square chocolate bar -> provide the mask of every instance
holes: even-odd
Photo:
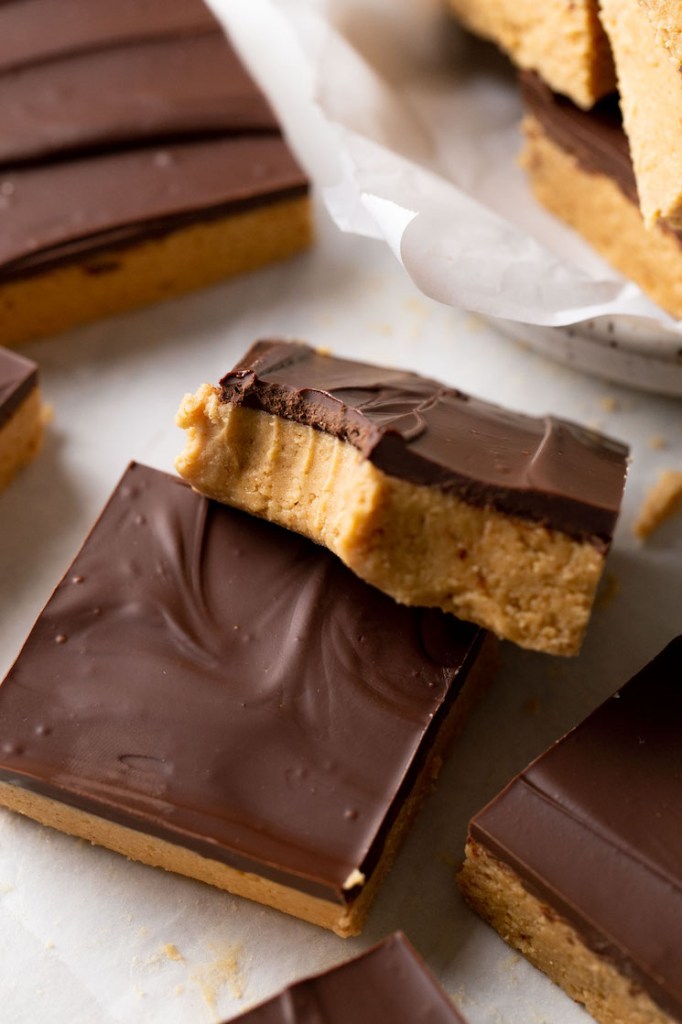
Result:
[[[478,659],[486,634],[438,611],[402,607],[361,581],[328,552],[291,533],[198,496],[180,479],[133,463],[124,476],[78,556],[52,596],[0,690],[0,802],[49,825],[118,851],[129,857],[202,880],[348,935],[358,932],[369,903],[438,765],[445,746],[465,715],[483,678]]]
[[[682,639],[681,635],[624,687],[523,772],[471,822],[466,862],[459,878],[468,901],[499,933],[605,1024],[682,1021]]]

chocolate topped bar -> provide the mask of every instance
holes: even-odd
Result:
[[[264,411],[311,426],[350,443],[386,474],[455,494],[469,504],[492,508],[553,526],[574,537],[588,538],[598,545],[608,544],[617,517],[625,480],[627,447],[566,421],[550,417],[536,419],[502,409],[415,374],[323,355],[304,344],[280,341],[263,341],[256,343],[237,366],[220,381],[222,401]]]
[[[181,226],[253,208],[275,197],[281,200],[306,194],[298,165],[278,137],[266,135],[249,137],[239,136],[165,145],[159,149],[140,148],[69,160],[44,167],[29,166],[18,172],[8,172],[0,188],[0,209],[3,185],[8,191],[7,205],[12,209],[0,238],[0,277],[10,280],[48,269],[103,251],[109,252],[145,239],[157,237]],[[61,217],[54,217],[54,195],[59,195],[63,206]],[[99,266],[96,259],[89,265],[96,274]]]
[[[328,552],[277,527],[199,497],[181,480],[133,463],[124,476],[84,546],[47,605],[0,690],[0,781],[185,849],[343,907],[352,903],[379,861],[388,834],[455,703],[484,638],[483,631],[434,610],[405,609],[358,579]]]
[[[0,347],[0,428],[4,425],[26,398],[37,386],[38,370],[36,363]]]
[[[241,62],[215,18],[199,0],[149,0],[109,5],[96,0],[18,0],[0,5],[0,100],[4,124],[0,146],[0,203],[4,242],[0,250],[0,282],[79,260],[107,248],[131,244],[210,217],[306,196],[308,181],[288,147],[269,104]]]
[[[610,962],[633,984],[633,993],[640,985],[675,1020],[682,1019],[682,641],[681,635],[624,687],[520,775],[471,822],[471,839],[512,869],[529,892],[558,912],[591,951]]]
[[[244,1024],[350,1024],[428,1024],[464,1024],[463,1019],[403,935],[397,932],[369,951],[337,967],[294,984],[278,996],[237,1018]]]
[[[563,150],[572,154],[583,169],[591,173],[602,174],[615,180],[628,199],[638,204],[637,189],[627,136],[624,131],[618,98],[615,94],[601,101],[589,111],[582,110],[565,97],[552,92],[539,76],[524,70],[519,76],[524,106],[538,121],[548,136]]]

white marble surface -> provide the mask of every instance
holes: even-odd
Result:
[[[624,507],[608,569],[616,593],[597,607],[583,652],[575,661],[560,661],[505,646],[498,680],[472,718],[380,895],[362,938],[345,942],[320,930],[190,881],[161,873],[0,811],[0,1021],[4,1024],[202,1024],[231,1017],[301,975],[340,961],[400,926],[425,957],[472,1024],[575,1024],[588,1018],[546,980],[516,956],[463,906],[453,880],[470,815],[533,757],[627,679],[682,628],[682,518],[672,521],[642,547],[630,530],[645,491],[664,467],[682,468],[682,420],[679,403],[607,385],[556,364],[505,338],[471,315],[433,302],[420,294],[383,244],[337,232],[318,203],[319,241],[315,249],[291,262],[163,306],[99,324],[26,348],[41,366],[45,396],[56,410],[42,455],[0,499],[0,673],[8,669],[29,629],[131,457],[167,470],[183,441],[172,420],[183,392],[219,377],[257,336],[296,335],[342,354],[419,370],[484,397],[533,414],[551,411],[606,430],[632,444],[633,458]]]

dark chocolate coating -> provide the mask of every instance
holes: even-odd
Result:
[[[356,894],[342,887],[354,869],[370,874],[382,853],[383,841],[477,655],[485,632],[436,611],[404,608],[361,581],[325,550],[287,531],[202,498],[176,478],[139,465],[131,465],[84,546],[38,620],[20,656],[0,688],[0,778],[223,862],[344,905]]]
[[[613,962],[622,973],[641,985],[673,1019],[682,1019],[682,639],[681,635],[623,688],[521,774],[471,822],[471,836],[518,874],[529,890],[560,913],[575,928],[588,947]]]
[[[97,0],[17,0],[0,4],[0,108],[5,112],[0,141],[0,282],[47,271],[57,265],[95,257],[94,273],[116,268],[116,260],[97,261],[102,254],[202,220],[307,194],[308,182],[287,145],[268,102],[239,59],[214,17],[200,0],[118,0],[114,5]]]
[[[218,23],[202,0],[117,0],[111,3],[100,0],[11,0],[0,5],[0,72],[33,65],[75,54],[148,39],[172,36],[180,37],[215,31]]]
[[[361,1024],[466,1024],[463,1019],[402,934],[396,933],[369,951],[335,968],[292,985],[280,995],[240,1016],[237,1020],[245,1024]]]
[[[310,425],[351,443],[380,469],[402,479],[451,492],[469,503],[543,522],[570,535],[608,546],[617,517],[625,480],[627,447],[569,422],[550,417],[538,419],[510,412],[410,372],[388,369],[320,354],[304,344],[280,341],[257,342],[233,371],[220,380],[222,399]]]
[[[638,194],[627,136],[623,129],[618,99],[616,95],[605,98],[588,111],[582,110],[565,97],[553,93],[538,75],[529,71],[521,71],[520,76],[521,89],[524,106],[538,121],[549,138],[565,151],[571,153],[583,169],[590,173],[602,174],[614,180],[629,199],[638,205]]]
[[[40,64],[0,76],[0,108],[3,112],[3,128],[0,138],[0,163],[12,165],[27,160],[36,161],[75,151],[150,143],[156,138],[178,140],[182,138],[258,131],[279,134],[278,124],[270,108],[220,30],[188,38],[163,38],[76,55],[67,60]]]
[[[37,386],[38,370],[36,363],[0,347],[0,428],[5,424],[33,389]]]
[[[183,225],[306,194],[306,185],[297,163],[280,138],[270,135],[249,137],[240,135],[216,140],[178,143],[159,148],[127,150],[45,166],[29,167],[7,175],[4,182],[11,190],[5,199],[11,214],[3,220],[4,231],[0,235],[0,267],[5,278],[32,272],[178,228]],[[61,214],[54,216],[55,196],[59,196]]]

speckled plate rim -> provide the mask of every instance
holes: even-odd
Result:
[[[606,316],[565,327],[550,327],[490,318],[491,322],[506,336],[527,345],[561,363],[600,378],[637,389],[670,397],[682,397],[682,335],[661,328],[653,328],[650,321],[629,316]]]

